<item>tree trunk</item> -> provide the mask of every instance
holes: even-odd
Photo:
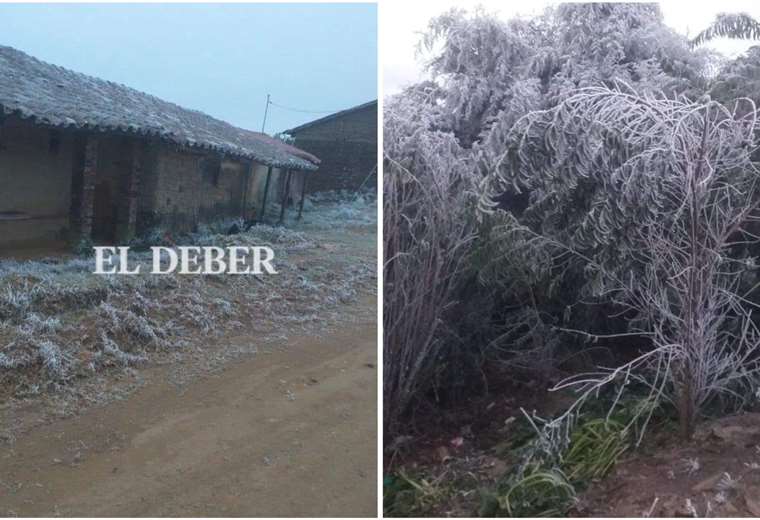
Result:
[[[682,367],[678,383],[678,399],[677,404],[679,419],[679,428],[681,436],[683,440],[691,440],[695,429],[695,412],[693,394],[693,388],[689,371],[687,367]]]

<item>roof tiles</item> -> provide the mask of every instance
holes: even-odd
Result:
[[[86,129],[105,132],[122,132],[148,137],[157,137],[179,144],[243,157],[276,167],[309,170],[315,170],[320,161],[315,156],[262,133],[242,129],[198,111],[187,109],[126,86],[86,75],[44,62],[10,47],[0,46],[0,112],[19,116],[51,127]]]

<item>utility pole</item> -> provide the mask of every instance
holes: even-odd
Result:
[[[270,94],[267,94],[267,98],[264,116],[262,127],[262,133],[265,133],[265,128],[268,111],[268,108],[271,102],[270,101]]]

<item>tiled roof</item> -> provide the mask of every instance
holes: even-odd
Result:
[[[128,87],[79,73],[44,62],[10,47],[0,46],[0,112],[15,115],[42,125],[63,128],[89,129],[94,131],[128,133],[148,137],[157,137],[179,144],[252,159],[260,163],[277,167],[308,170],[315,170],[319,161],[315,156],[262,133],[242,129],[198,111],[190,110]]]

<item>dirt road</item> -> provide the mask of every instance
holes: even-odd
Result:
[[[124,401],[86,411],[83,415],[44,425],[20,437],[13,445],[0,447],[0,451],[0,515],[39,516],[376,516],[376,408],[377,404],[376,323],[365,316],[357,322],[342,325],[321,337],[291,338],[285,348],[257,354],[179,388],[167,382],[163,367],[148,370],[148,383]]]

